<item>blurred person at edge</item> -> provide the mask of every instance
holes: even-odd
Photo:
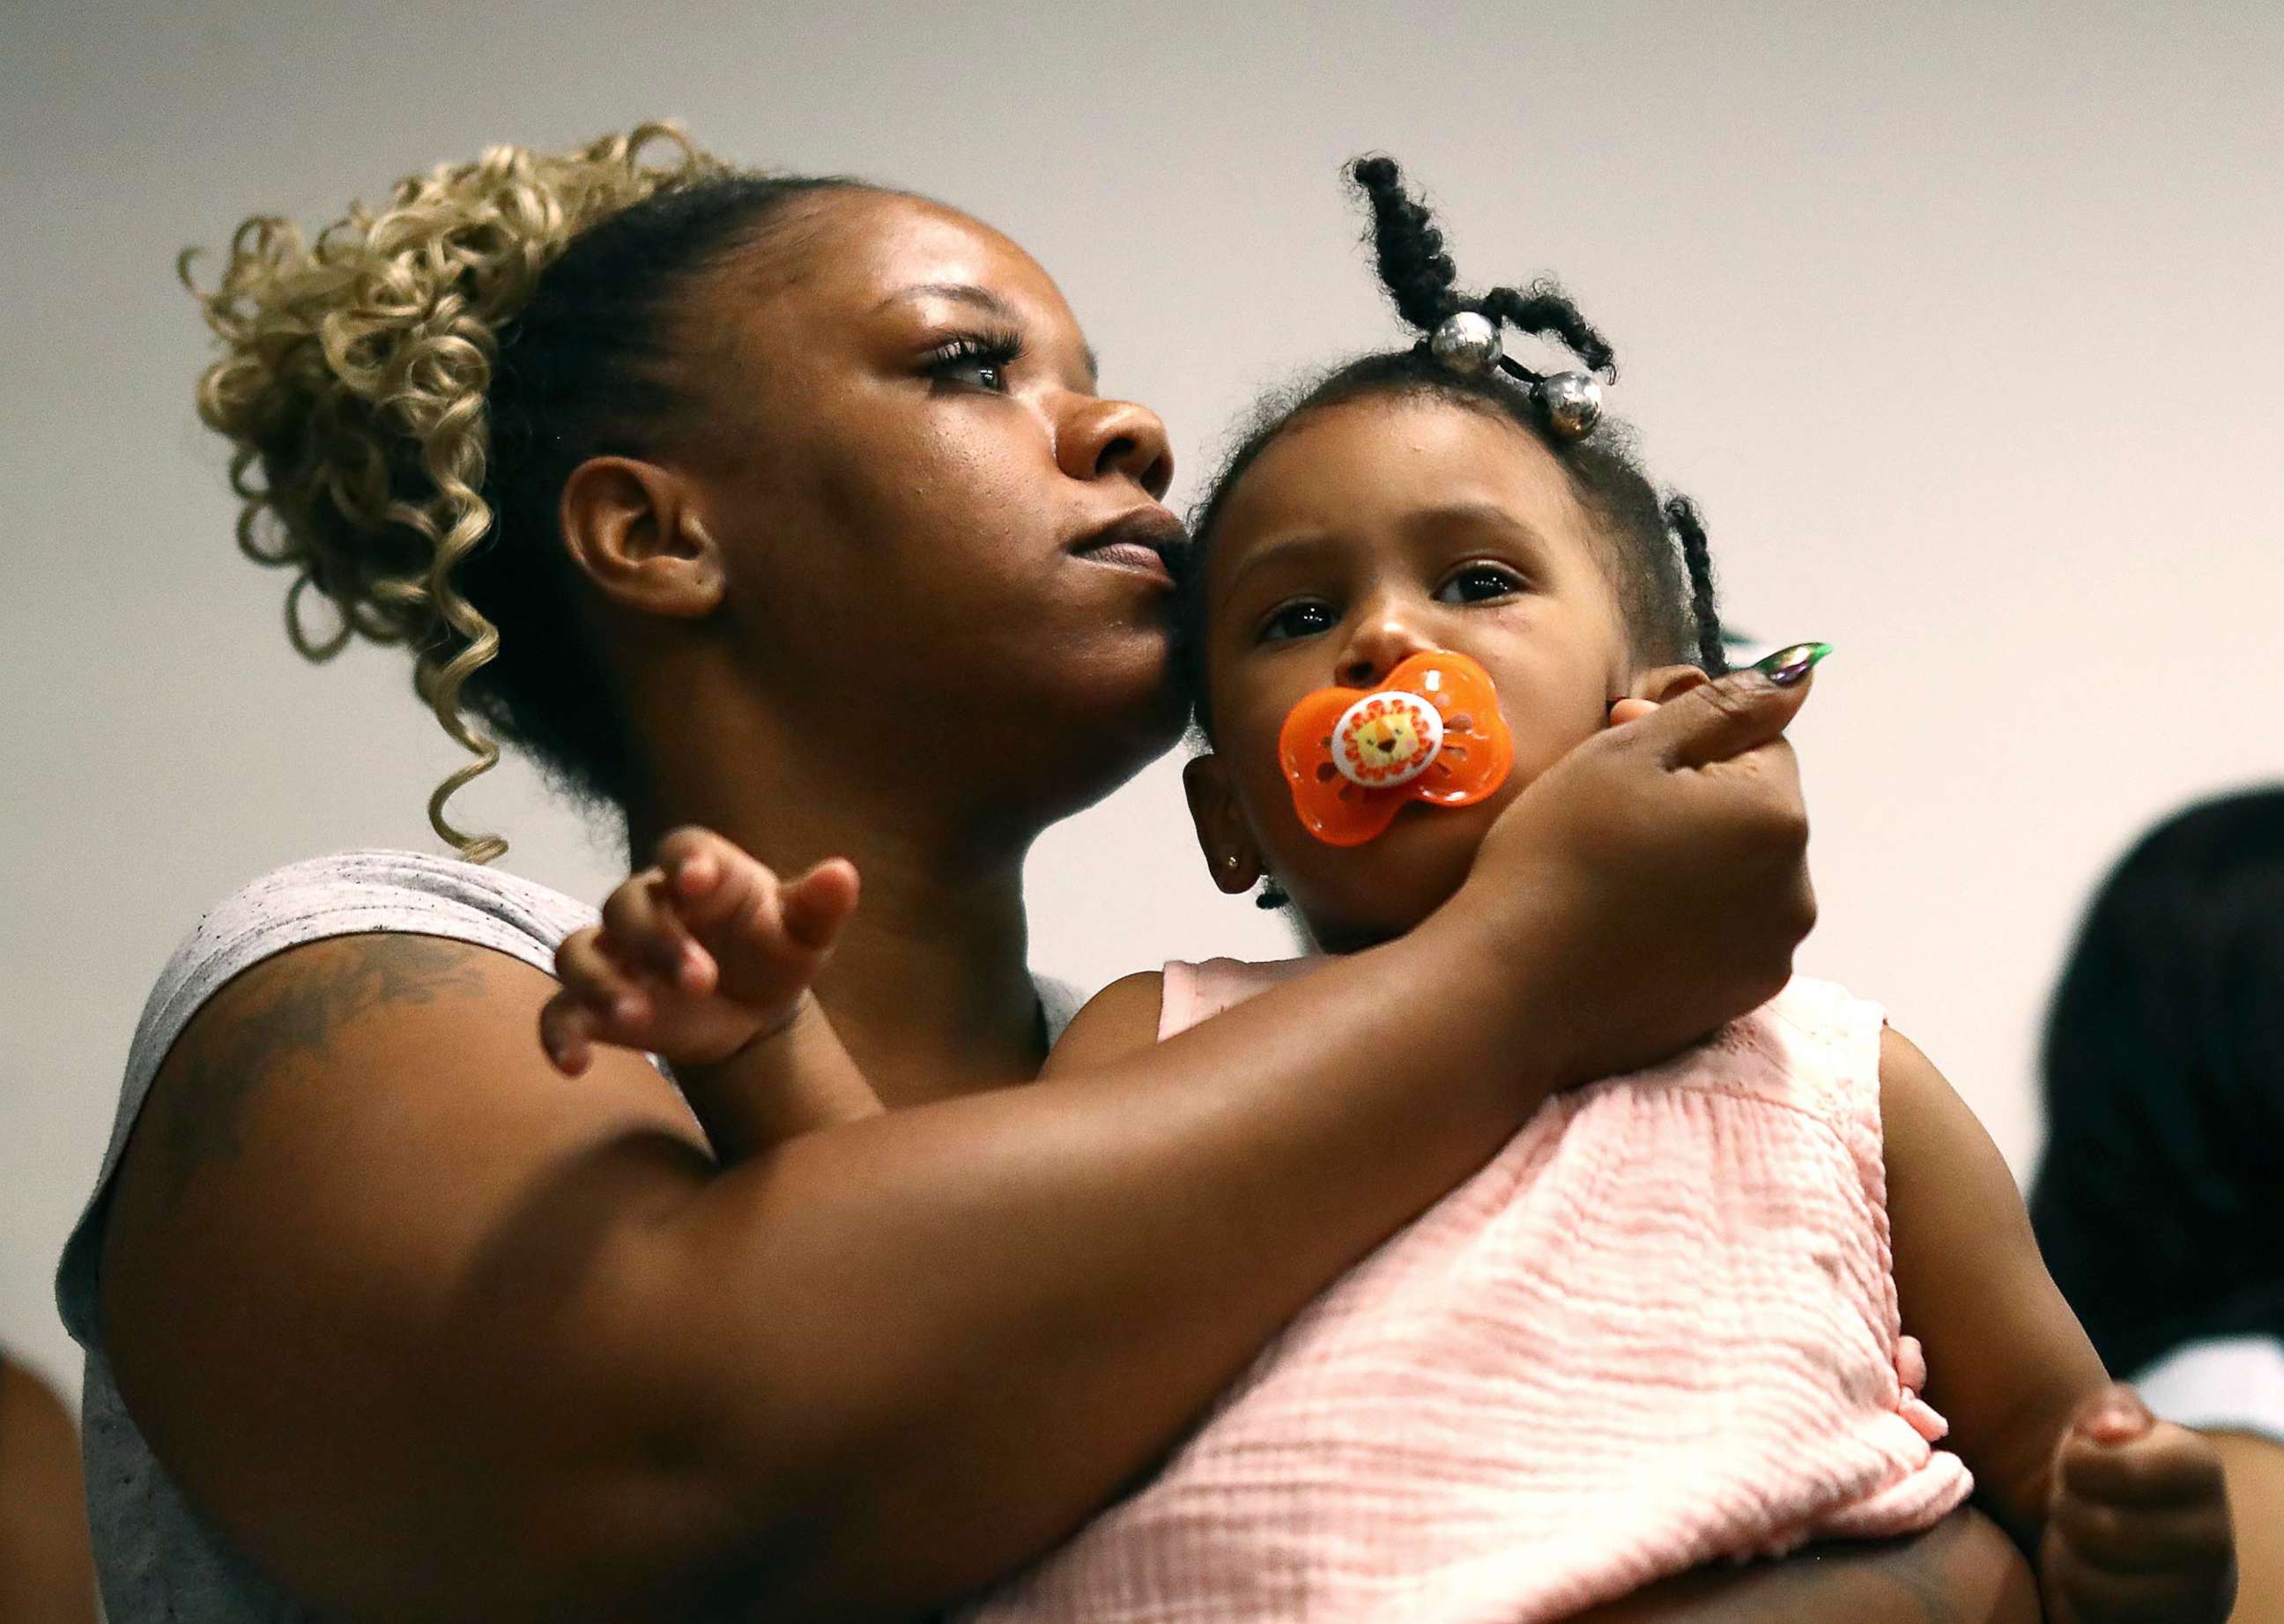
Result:
[[[2284,785],[2233,793],[2181,810],[2144,836],[2095,894],[2053,1000],[2043,1056],[2048,1140],[2030,1201],[2034,1227],[2051,1269],[2110,1370],[2134,1384],[2159,1417],[2207,1432],[2221,1451],[2238,1533],[2239,1624],[2284,1624]]]
[[[40,1377],[0,1352],[0,1620],[8,1624],[96,1624],[96,1579],[89,1538],[76,1433],[62,1400]]]

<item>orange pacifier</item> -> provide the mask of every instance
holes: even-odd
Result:
[[[1318,839],[1340,847],[1364,844],[1386,830],[1404,806],[1417,801],[1448,808],[1482,801],[1501,786],[1513,765],[1513,743],[1488,672],[1466,655],[1433,651],[1406,658],[1375,690],[1330,687],[1310,694],[1292,709],[1280,732],[1279,757],[1301,822]]]

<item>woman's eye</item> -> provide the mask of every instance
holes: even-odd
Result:
[[[964,338],[947,343],[930,354],[926,371],[936,382],[966,386],[997,394],[1005,394],[1011,386],[1007,373],[1020,355],[1020,345],[1011,338]]]
[[[1320,603],[1302,602],[1286,605],[1277,610],[1263,623],[1259,636],[1262,642],[1279,642],[1314,635],[1329,629],[1335,624],[1335,617],[1327,606]]]
[[[1461,571],[1439,589],[1436,595],[1438,601],[1460,604],[1479,603],[1513,595],[1524,589],[1521,579],[1506,569],[1490,566],[1474,566]]]

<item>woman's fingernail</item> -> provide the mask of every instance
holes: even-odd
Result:
[[[1803,642],[1780,649],[1755,663],[1751,668],[1761,673],[1779,687],[1788,687],[1803,680],[1813,668],[1832,652],[1832,644],[1821,642]]]

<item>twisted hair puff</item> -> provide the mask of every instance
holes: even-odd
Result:
[[[1402,319],[1426,335],[1453,314],[1467,309],[1523,332],[1560,340],[1591,370],[1614,381],[1617,367],[1612,347],[1554,282],[1543,278],[1526,288],[1496,287],[1477,297],[1458,292],[1456,266],[1444,248],[1444,238],[1426,205],[1406,188],[1398,164],[1382,153],[1355,160],[1348,173],[1371,207],[1371,239],[1378,275]]]
[[[258,215],[239,227],[211,288],[192,280],[193,250],[177,266],[223,350],[196,388],[200,419],[231,441],[239,546],[255,561],[294,573],[285,603],[288,637],[305,658],[323,661],[356,636],[416,649],[415,687],[447,732],[474,758],[438,785],[427,805],[431,825],[468,859],[484,863],[506,849],[497,835],[464,833],[445,816],[450,795],[497,762],[499,745],[464,714],[463,690],[500,652],[495,624],[456,588],[453,572],[491,532],[489,389],[504,328],[528,305],[543,273],[581,231],[654,195],[726,172],[672,123],[649,122],[559,154],[507,145],[401,182],[380,209],[357,205],[311,238],[286,219]],[[312,592],[332,605],[333,624],[313,631],[306,616]]]

